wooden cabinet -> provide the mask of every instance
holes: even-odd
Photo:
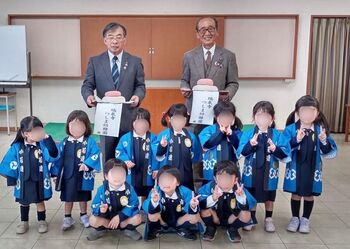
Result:
[[[86,74],[85,73],[89,57],[102,53],[106,48],[103,42],[102,31],[105,25],[111,22],[118,22],[126,26],[128,32],[126,50],[132,54],[141,57],[144,65],[146,79],[157,80],[180,80],[182,72],[182,59],[185,52],[192,49],[200,44],[196,36],[195,26],[199,16],[148,17],[81,17],[80,21],[81,25],[81,51],[82,75]],[[218,44],[222,46],[223,44],[224,17],[218,17],[220,36]]]

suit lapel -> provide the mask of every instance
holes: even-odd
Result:
[[[214,55],[212,59],[212,62],[208,76],[208,78],[213,79],[216,73],[220,66],[223,62],[223,58],[222,53],[223,55],[222,49],[220,47],[216,46],[214,53]]]
[[[128,62],[130,56],[129,53],[128,53],[124,51],[122,56],[122,60],[120,66],[121,67],[120,70],[119,82],[117,90],[121,88],[120,87],[123,81],[124,76],[126,72],[127,68],[129,64],[129,60]]]
[[[102,56],[101,61],[102,59],[101,65],[102,63],[103,70],[105,73],[107,79],[107,83],[108,82],[114,87],[112,76],[111,67],[109,58],[108,53],[108,51],[106,51]]]
[[[202,46],[200,46],[195,50],[195,54],[194,61],[195,63],[201,78],[205,78],[204,65],[204,57],[203,53]]]

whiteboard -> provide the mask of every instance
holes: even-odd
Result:
[[[239,76],[239,78],[281,78],[288,79],[295,78],[294,72],[295,62],[295,47],[297,34],[296,32],[297,18],[293,16],[280,18],[274,17],[269,18],[265,17],[244,17],[229,18],[225,19],[225,37],[224,41],[225,47],[236,54]]]
[[[28,70],[27,60],[26,37],[25,26],[0,26],[0,83],[5,82],[10,85],[12,81],[14,85],[15,84],[23,84],[23,82],[27,82]]]

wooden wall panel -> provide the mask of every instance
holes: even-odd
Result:
[[[144,109],[145,108],[149,110],[151,114],[151,121],[152,125],[151,130],[156,134],[165,129],[160,122],[164,112],[166,112],[171,105],[177,103],[184,103],[185,100],[181,93],[179,89],[171,88],[147,88],[146,96],[141,105]]]
[[[182,64],[183,54],[188,51],[199,45],[200,43],[196,36],[195,26],[199,17],[154,17],[152,20],[152,45],[154,52],[152,55],[152,79],[158,80],[173,79],[181,79],[182,71]],[[223,17],[218,17],[219,29],[221,35],[219,38],[218,43],[221,47],[223,45],[224,19]]]

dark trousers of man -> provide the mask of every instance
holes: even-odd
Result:
[[[105,162],[112,158],[115,158],[115,151],[121,136],[124,134],[119,134],[119,137],[101,136],[100,135],[101,149],[103,162]]]

